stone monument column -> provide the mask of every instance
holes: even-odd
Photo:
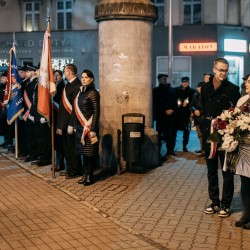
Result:
[[[99,89],[101,97],[100,139],[100,165],[105,166],[116,165],[117,145],[117,130],[122,128],[122,115],[128,113],[139,113],[145,115],[145,135],[152,133],[152,85],[151,81],[152,61],[152,34],[153,24],[157,19],[157,8],[148,0],[103,0],[96,6],[95,13],[95,18],[99,25]],[[144,153],[148,154],[147,149],[144,149]]]

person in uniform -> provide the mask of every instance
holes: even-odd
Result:
[[[38,79],[35,73],[37,69],[37,67],[33,65],[27,65],[26,74],[28,80],[25,87],[24,92],[24,110],[22,118],[25,122],[25,131],[27,147],[28,155],[24,160],[26,162],[31,162],[37,160],[38,156],[37,132],[35,121],[34,112],[35,110],[33,106],[34,102],[34,93],[36,87],[37,89]],[[32,114],[31,110],[33,110]]]
[[[221,200],[219,196],[218,165],[220,159],[220,165],[223,166],[225,155],[224,151],[214,150],[214,148],[209,146],[212,145],[207,141],[211,130],[211,121],[221,114],[223,110],[226,110],[235,105],[240,97],[239,87],[227,80],[227,76],[229,68],[229,62],[224,58],[218,58],[214,60],[213,69],[214,76],[210,77],[208,83],[201,85],[201,101],[204,117],[201,127],[202,137],[202,144],[205,152],[207,168],[208,188],[209,197],[212,202],[204,211],[205,214],[211,214],[218,213],[218,216],[223,218],[230,216],[230,208],[233,197],[234,189],[234,177],[233,173],[222,171],[223,179],[223,187]]]
[[[64,75],[68,82],[64,88],[61,101],[59,106],[59,110],[57,120],[57,125],[56,134],[60,135],[62,136],[63,148],[65,156],[66,162],[66,171],[61,173],[61,175],[66,175],[67,179],[75,178],[80,176],[81,169],[81,165],[80,156],[75,154],[75,136],[74,132],[69,125],[74,123],[75,116],[73,115],[72,108],[75,98],[79,91],[81,84],[81,82],[77,76],[77,67],[73,64],[66,64],[64,71]]]

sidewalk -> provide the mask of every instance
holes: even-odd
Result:
[[[240,178],[235,175],[235,193],[232,205],[232,215],[228,218],[222,219],[215,215],[204,215],[203,210],[209,203],[207,188],[206,167],[204,159],[198,157],[193,151],[199,149],[195,131],[192,131],[187,153],[182,152],[180,134],[177,139],[177,156],[169,158],[163,165],[148,172],[139,174],[127,172],[121,175],[115,175],[97,182],[93,185],[85,187],[77,183],[78,178],[67,180],[56,173],[56,178],[52,178],[50,166],[42,167],[37,167],[14,160],[14,155],[5,153],[0,160],[1,195],[0,238],[0,249],[184,249],[250,249],[250,231],[234,227],[234,223],[241,215],[240,186]],[[14,246],[7,248],[12,242],[22,242],[33,242],[32,248]],[[35,235],[40,244],[48,245],[47,248],[39,248],[31,239]],[[36,226],[33,232],[26,229]],[[29,220],[33,223],[29,228]],[[73,209],[73,215],[69,214]],[[91,243],[85,244],[86,240]]]

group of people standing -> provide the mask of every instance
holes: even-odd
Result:
[[[93,173],[98,155],[98,140],[99,128],[100,106],[100,96],[95,87],[93,73],[89,70],[83,70],[81,74],[81,81],[77,76],[77,67],[73,64],[67,64],[63,72],[60,70],[54,70],[54,77],[57,91],[53,98],[54,131],[55,161],[55,171],[60,171],[60,175],[64,175],[68,180],[82,175],[82,179],[78,181],[79,184],[90,185],[94,183]],[[18,118],[18,141],[19,157],[23,160],[39,167],[51,164],[52,151],[51,144],[51,127],[47,120],[37,112],[39,68],[32,65],[28,65],[19,68],[19,73],[21,80],[22,91],[24,103],[24,112]],[[4,141],[0,146],[12,150],[14,133],[13,125],[7,125],[6,111],[7,107],[3,104],[4,93],[7,80],[7,72],[3,72],[1,76],[0,94],[1,112],[0,110],[1,123],[5,124],[3,133],[4,137]],[[64,81],[63,76],[65,77],[66,81]]]
[[[158,74],[159,86],[153,89],[153,101],[154,119],[156,122],[156,128],[159,134],[160,149],[163,135],[166,140],[167,154],[173,154],[175,145],[176,133],[179,129],[183,131],[183,151],[187,151],[187,144],[189,136],[190,124],[190,118],[193,117],[201,145],[201,149],[204,153],[207,167],[208,192],[211,204],[204,209],[204,213],[209,215],[216,214],[222,218],[227,218],[230,214],[230,209],[233,198],[234,190],[234,175],[239,173],[241,180],[241,195],[243,207],[243,214],[238,222],[237,220],[234,226],[246,229],[250,229],[250,150],[250,144],[245,141],[249,139],[249,131],[247,131],[247,135],[244,140],[240,140],[238,154],[239,158],[235,167],[236,171],[231,171],[227,165],[227,154],[223,151],[216,148],[212,147],[212,143],[208,140],[211,134],[212,129],[212,121],[224,111],[237,106],[246,113],[250,113],[250,73],[244,77],[245,90],[245,95],[241,97],[240,88],[228,80],[229,62],[224,58],[215,58],[213,65],[213,76],[208,73],[204,74],[204,81],[198,83],[196,93],[189,85],[189,78],[184,76],[181,80],[181,84],[178,88],[173,88],[167,82],[167,74]],[[218,173],[218,169],[222,170],[223,183],[222,187],[221,196],[220,194]]]
[[[167,153],[165,157],[168,155],[176,155],[174,150],[176,141],[177,132],[178,130],[183,131],[183,139],[182,144],[184,152],[188,152],[187,146],[189,141],[189,137],[191,128],[191,124],[190,120],[193,113],[195,117],[201,116],[202,115],[197,113],[200,108],[200,97],[198,92],[194,89],[190,87],[190,81],[189,77],[182,77],[180,86],[174,88],[167,82],[168,74],[159,74],[158,76],[159,86],[153,89],[153,111],[154,121],[156,121],[156,129],[159,135],[159,155],[161,150],[162,145],[162,141],[165,140],[166,142]],[[197,150],[197,152],[200,153],[201,149]],[[197,117],[196,121],[199,119]]]

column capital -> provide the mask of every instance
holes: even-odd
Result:
[[[124,19],[129,20],[144,20],[152,22],[155,22],[158,18],[158,16],[157,7],[148,0],[141,0],[132,2],[127,0],[115,0],[117,1],[111,0],[104,0],[95,6],[95,18],[97,22],[99,22],[107,20],[120,20]]]

